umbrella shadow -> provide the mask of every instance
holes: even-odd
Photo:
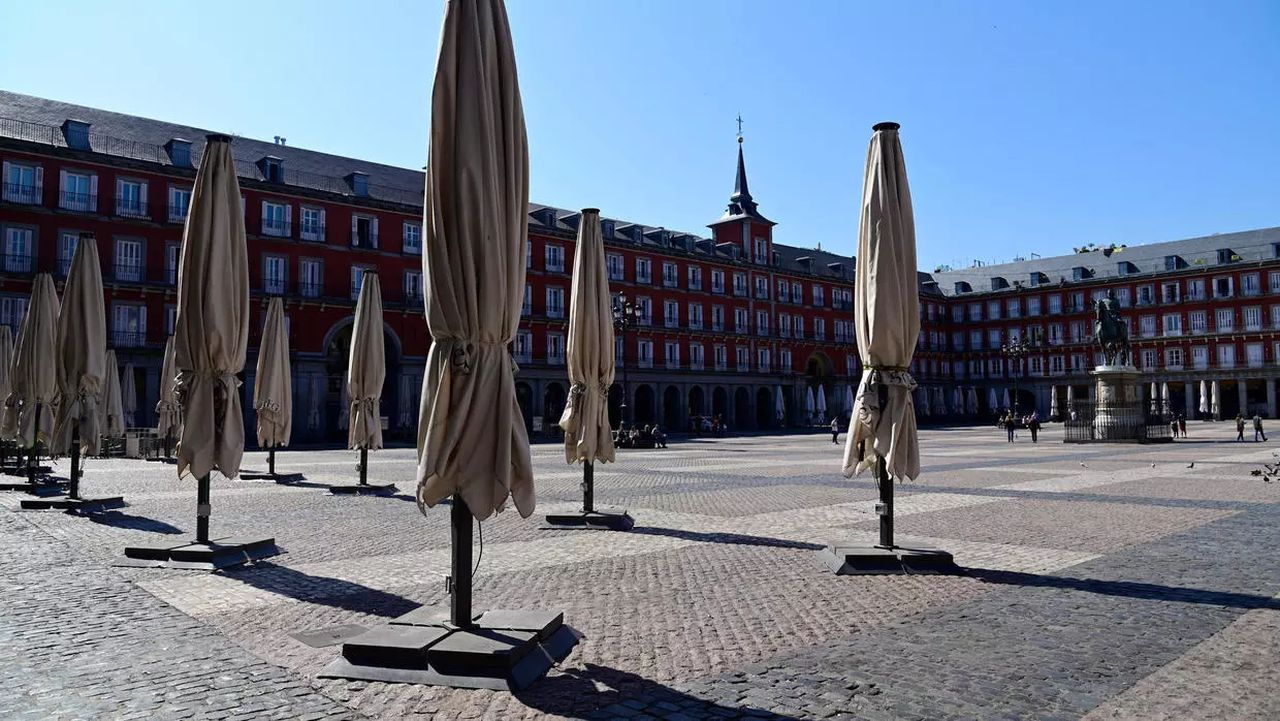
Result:
[[[251,566],[224,570],[222,574],[256,588],[303,602],[390,618],[398,617],[422,605],[421,602],[352,582],[333,578],[308,574],[289,567],[265,562],[259,562]]]
[[[647,713],[674,718],[736,718],[745,717],[776,721],[789,721],[797,717],[775,714],[755,708],[725,706],[678,690],[632,673],[613,668],[587,663],[581,668],[567,668],[545,678],[526,689],[515,693],[516,698],[527,706],[547,714],[577,719],[612,719],[636,716],[651,718]]]
[[[969,574],[985,582],[999,584],[1072,590],[1128,598],[1221,606],[1249,610],[1261,609],[1280,610],[1280,599],[1262,595],[1227,591],[1219,591],[1127,581],[1112,581],[1096,579],[1055,576],[985,569],[967,569]]]
[[[169,535],[174,535],[184,533],[182,529],[165,522],[141,516],[132,515],[118,511],[102,511],[104,512],[82,513],[78,514],[94,523],[132,530]]]
[[[721,532],[702,532],[656,527],[644,527],[636,526],[630,533],[668,537],[697,542],[736,545],[749,545],[808,550],[821,550],[825,547],[820,544],[744,534]]]

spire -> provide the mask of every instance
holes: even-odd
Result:
[[[743,137],[740,133],[737,138],[738,146],[737,167],[734,191],[730,198],[731,203],[738,203],[743,201],[754,206],[749,190],[745,167],[743,151]]]
[[[729,203],[725,215],[717,223],[748,218],[773,225],[774,223],[761,215],[757,209],[757,205],[750,194],[745,167],[743,144],[744,139],[741,131],[742,121],[740,115],[737,120],[739,131],[737,137],[738,148],[736,173],[734,190],[729,199]]]

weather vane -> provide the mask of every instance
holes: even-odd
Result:
[[[739,113],[736,120],[738,128],[738,132],[737,134],[739,139],[743,138],[742,137],[742,131],[743,119]]]

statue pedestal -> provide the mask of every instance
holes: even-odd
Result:
[[[1119,366],[1097,366],[1093,372],[1096,384],[1096,409],[1092,424],[1094,441],[1126,441],[1133,442],[1145,440],[1145,420],[1143,416],[1138,385],[1139,372],[1132,365]]]

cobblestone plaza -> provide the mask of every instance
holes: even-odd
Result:
[[[445,603],[449,553],[448,509],[436,507],[423,516],[412,499],[413,449],[372,453],[370,481],[400,483],[395,497],[336,497],[324,489],[354,476],[354,454],[341,451],[282,452],[277,469],[303,476],[295,483],[214,479],[213,535],[273,535],[286,554],[250,567],[219,573],[112,567],[126,545],[192,533],[195,482],[175,480],[173,466],[130,460],[90,460],[83,485],[87,495],[124,494],[130,507],[90,518],[18,509],[20,493],[0,494],[0,658],[9,681],[0,690],[0,717],[11,719],[90,718],[921,718],[1278,718],[1280,712],[1280,485],[1249,473],[1272,459],[1272,445],[1231,443],[1227,424],[1196,424],[1189,440],[1157,446],[1065,446],[1056,428],[1010,445],[996,429],[922,430],[922,477],[898,487],[898,540],[945,547],[967,571],[959,576],[834,576],[814,554],[830,540],[875,540],[874,482],[840,477],[840,447],[826,435],[759,436],[674,442],[667,450],[621,451],[619,464],[596,469],[598,502],[629,508],[638,526],[629,533],[539,530],[542,513],[575,508],[581,469],[565,467],[560,446],[535,446],[540,514],[527,520],[510,511],[486,522],[475,594],[477,608],[559,609],[584,640],[552,675],[520,694],[318,679],[340,647],[315,638],[372,626],[424,603]],[[248,454],[245,469],[265,470],[263,454]]]

